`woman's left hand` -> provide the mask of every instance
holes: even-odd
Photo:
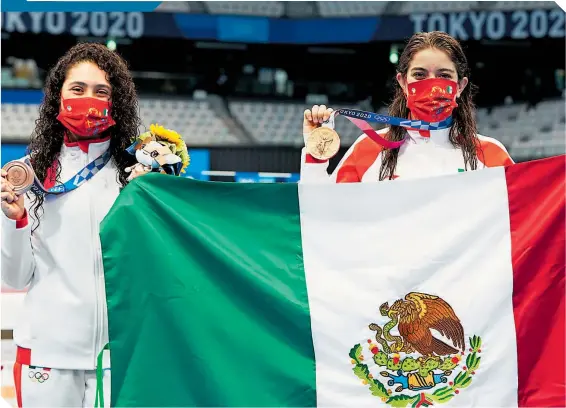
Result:
[[[126,172],[131,173],[127,179],[129,181],[131,181],[136,178],[145,174],[150,173],[151,169],[139,163],[137,163],[137,164],[131,167],[127,167],[125,170]]]

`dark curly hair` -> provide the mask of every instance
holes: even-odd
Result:
[[[44,98],[39,109],[39,116],[35,123],[35,129],[31,137],[28,153],[35,172],[39,180],[45,180],[49,169],[57,161],[56,181],[60,183],[60,162],[58,158],[66,130],[57,119],[60,110],[62,86],[70,69],[82,62],[92,62],[105,72],[112,89],[111,96],[111,114],[116,124],[100,135],[101,139],[110,135],[110,150],[113,159],[118,169],[117,181],[124,187],[127,183],[127,174],[124,169],[134,163],[135,159],[129,154],[125,150],[138,133],[141,122],[139,117],[137,96],[134,83],[126,62],[117,54],[101,44],[91,43],[81,43],[72,47],[56,64],[48,73],[44,87]],[[43,211],[44,196],[35,196],[32,206],[35,218],[38,224]]]
[[[477,154],[478,150],[477,126],[474,111],[473,96],[477,88],[469,82],[457,100],[458,106],[453,113],[454,124],[450,130],[449,139],[454,147],[459,147],[462,151],[466,170],[470,169],[475,170],[478,164]],[[416,33],[409,40],[399,59],[397,72],[406,78],[409,65],[415,54],[421,50],[433,48],[445,52],[456,66],[458,81],[465,77],[470,77],[470,71],[466,57],[460,44],[455,38],[443,32],[436,31],[425,33]],[[389,114],[396,117],[409,118],[409,111],[404,93],[400,85],[395,80],[396,86],[395,95],[389,107]],[[389,179],[393,177],[397,162],[399,148],[385,151],[379,176],[379,180]],[[392,126],[388,133],[388,139],[400,142],[405,136],[405,128]]]

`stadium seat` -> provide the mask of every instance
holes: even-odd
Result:
[[[343,17],[356,16],[381,15],[387,6],[388,2],[372,1],[360,2],[338,1],[322,2],[316,2],[319,8],[320,15],[324,17]]]
[[[192,11],[190,6],[190,2],[180,1],[164,1],[159,4],[155,11],[161,12],[180,13],[188,13]]]
[[[534,108],[528,110],[525,104],[508,105],[494,108],[490,116],[484,109],[479,109],[477,113],[478,126],[480,134],[496,138],[508,147],[513,157],[521,158],[532,157],[539,157],[543,155],[551,155],[564,154],[566,150],[565,114],[564,109],[565,103],[564,99],[541,102]]]
[[[236,145],[243,143],[237,132],[230,129],[230,120],[235,119],[257,144],[301,147],[303,143],[302,132],[302,119],[306,103],[266,103],[234,100],[228,102],[229,112],[232,117],[227,121],[218,116],[206,100],[145,98],[140,100],[139,106],[142,122],[146,128],[153,122],[178,131],[182,135],[189,146]],[[508,148],[513,157],[536,157],[542,154],[549,155],[562,154],[566,153],[566,134],[565,99],[543,101],[533,108],[527,109],[526,104],[513,104],[496,107],[489,111],[483,107],[476,111],[479,133],[497,139]],[[2,111],[1,132],[5,141],[20,141],[29,137],[33,131],[38,112],[38,105],[5,103],[1,105]],[[362,133],[356,126],[344,118],[337,118],[336,123],[336,130],[340,134],[342,146],[350,146]],[[361,109],[360,106],[336,105],[340,107]],[[385,113],[385,107],[378,112]]]
[[[507,11],[513,11],[519,9],[534,9],[549,8],[553,8],[557,7],[556,3],[552,1],[496,1],[498,2],[493,2],[491,8],[496,10]]]
[[[184,139],[189,146],[209,145],[218,144],[236,144],[240,142],[238,138],[233,134],[229,130],[222,120],[217,117],[206,101],[180,100],[141,99],[139,104],[140,108],[140,116],[144,125],[147,126],[152,123],[158,123],[164,126],[175,130],[182,134]]]
[[[444,1],[440,2],[430,1],[414,1],[410,2],[403,2],[399,14],[428,13],[455,11],[467,11],[475,9],[478,5],[478,1]]]
[[[277,1],[260,2],[240,1],[210,1],[204,3],[206,7],[211,14],[247,15],[256,16],[281,17],[284,13],[284,3]]]
[[[232,133],[221,119],[217,117],[206,101],[176,100],[142,99],[139,104],[141,117],[143,125],[148,128],[151,123],[157,123],[177,131],[183,136],[188,145],[195,146],[218,144],[231,145],[240,143],[239,139]],[[29,137],[33,131],[38,113],[38,105],[24,104],[1,104],[2,116],[1,128],[3,140],[10,141]]]
[[[302,132],[302,119],[305,108],[304,104],[253,103],[249,102],[231,102],[229,105],[231,113],[239,120],[250,134],[258,143],[267,144],[279,144],[299,146],[303,143]],[[344,145],[350,145],[360,136],[361,132],[357,127],[344,118],[341,118],[336,121],[336,128]],[[360,108],[353,106],[342,106],[345,108]]]
[[[548,140],[533,140],[525,142],[516,141],[512,145],[510,150],[512,155],[515,160],[520,160],[535,157],[544,157],[560,155],[565,153],[565,144],[563,139],[561,140],[552,139]],[[564,136],[564,132],[561,133],[562,137]]]
[[[38,117],[39,113],[39,105],[21,104],[1,104],[1,115],[2,119],[1,124],[1,131],[3,140],[8,141],[16,140],[23,137],[27,138],[31,136],[35,126],[35,121]]]

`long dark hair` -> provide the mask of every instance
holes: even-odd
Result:
[[[28,151],[35,172],[39,180],[45,180],[49,169],[57,162],[56,181],[61,182],[60,178],[61,164],[58,158],[64,138],[65,129],[61,123],[56,119],[59,113],[61,104],[61,91],[69,69],[83,62],[92,62],[105,72],[112,89],[111,96],[112,107],[111,114],[116,124],[99,136],[104,137],[111,136],[109,150],[118,169],[117,181],[123,186],[127,185],[127,174],[124,169],[135,161],[125,150],[133,139],[137,136],[141,123],[138,112],[138,102],[134,83],[125,61],[116,53],[111,51],[102,44],[90,43],[81,43],[71,48],[56,64],[49,72],[45,82],[44,91],[44,98],[39,109],[39,116],[35,123],[35,129],[32,135]],[[39,225],[39,220],[43,212],[44,196],[35,196],[32,206],[37,224],[35,228]]]
[[[461,148],[466,169],[476,170],[478,162],[476,150],[478,145],[476,121],[474,111],[473,96],[477,88],[469,82],[457,100],[458,106],[453,113],[454,123],[450,131],[449,139],[453,146]],[[427,33],[417,33],[411,37],[399,59],[397,72],[406,78],[410,62],[416,53],[422,50],[432,48],[440,50],[446,53],[456,66],[458,81],[465,77],[469,78],[470,72],[467,60],[462,48],[458,41],[444,32],[435,31]],[[395,80],[396,86],[394,98],[389,107],[389,115],[397,117],[408,118],[409,114],[404,93],[400,85]],[[399,149],[385,150],[383,157],[379,178],[381,180],[392,178],[396,167]],[[405,128],[392,126],[388,133],[388,139],[400,142],[405,136]]]

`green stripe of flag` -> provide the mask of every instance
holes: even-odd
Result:
[[[102,226],[101,237],[107,296],[112,372],[112,406],[131,407],[158,406],[316,406],[315,363],[302,254],[297,184],[272,184],[268,185],[208,183],[151,174],[138,179],[123,190]]]

